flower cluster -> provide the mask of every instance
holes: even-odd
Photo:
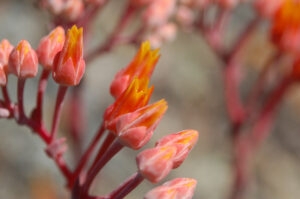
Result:
[[[46,36],[42,38],[36,50],[32,48],[28,41],[22,40],[15,48],[6,40],[2,40],[0,47],[0,82],[3,93],[4,101],[0,101],[0,117],[13,118],[20,124],[26,125],[41,137],[46,144],[45,151],[49,157],[53,159],[65,177],[73,198],[83,199],[90,198],[89,189],[96,176],[112,157],[125,146],[137,150],[144,146],[151,138],[156,128],[167,109],[167,102],[163,99],[149,105],[154,86],[149,87],[149,81],[160,56],[158,49],[152,50],[149,42],[144,42],[129,65],[117,73],[111,85],[110,91],[116,101],[107,108],[103,116],[103,122],[94,140],[82,156],[73,172],[67,165],[63,156],[67,149],[67,139],[63,137],[57,137],[58,126],[60,118],[61,109],[68,86],[75,86],[79,84],[85,70],[85,61],[83,57],[83,30],[75,25],[65,34],[65,30],[59,25]],[[123,198],[145,178],[153,182],[157,182],[163,179],[171,170],[179,167],[197,141],[198,131],[188,130],[176,134],[172,134],[161,139],[157,142],[155,148],[146,150],[140,153],[137,158],[138,172],[110,194],[107,198]],[[190,179],[177,179],[163,185],[163,188],[157,188],[147,194],[146,198],[160,198],[161,194],[165,194],[164,198],[169,199],[186,194],[191,198],[197,181]],[[49,73],[59,86],[52,122],[51,131],[46,130],[42,116],[42,104]],[[36,106],[32,111],[31,116],[27,116],[23,106],[23,96],[25,80],[37,76],[39,63],[43,68],[39,83]],[[6,87],[8,74],[15,74],[18,78],[18,86],[17,91],[18,103],[14,104],[10,99]],[[93,160],[91,155],[102,136],[108,130],[107,136]],[[169,194],[170,190],[174,193]],[[150,167],[156,168],[151,170]]]

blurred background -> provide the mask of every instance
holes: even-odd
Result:
[[[152,141],[143,148],[152,147],[157,139],[165,135],[187,129],[195,129],[199,131],[200,135],[198,143],[182,166],[172,171],[165,181],[178,177],[188,177],[195,178],[198,182],[194,197],[196,199],[226,199],[230,194],[233,178],[229,123],[224,102],[224,90],[221,71],[222,63],[211,50],[199,34],[179,31],[174,42],[163,45],[161,49],[161,56],[151,81],[155,88],[152,102],[162,98],[166,99],[169,105],[168,110],[154,134]],[[277,118],[270,137],[257,152],[253,165],[252,176],[246,199],[298,199],[300,194],[300,94],[298,86],[294,86],[288,94],[277,113]],[[52,160],[45,155],[43,142],[26,127],[18,126],[14,121],[2,119],[0,123],[0,198],[10,199],[23,198],[43,199],[70,198],[64,188],[65,182]],[[88,144],[101,122],[103,112],[109,104],[113,103],[113,99],[109,93],[109,86],[117,71],[128,64],[135,54],[137,49],[132,46],[120,46],[109,53],[94,60],[87,68],[84,85],[84,93],[87,127],[85,131],[85,143]],[[14,46],[22,39],[28,40],[34,49],[38,45],[40,38],[48,33],[48,27],[49,17],[45,12],[38,9],[33,0],[0,0],[0,39],[7,38]],[[138,152],[126,148],[109,163],[98,177],[91,192],[98,194],[108,193],[121,182],[136,171],[135,157]],[[241,87],[242,94],[248,92],[264,62],[273,49],[267,38],[264,24],[254,34],[245,52],[246,63],[243,67],[247,75]],[[111,1],[92,26],[92,34],[90,43],[100,43],[114,26],[125,1]],[[253,15],[252,10],[246,5],[242,5],[235,10],[230,26],[224,36],[226,43],[230,44]],[[49,128],[53,112],[57,88],[56,84],[50,80],[45,99],[45,119],[47,127]],[[38,77],[27,81],[25,91],[25,105],[27,113],[34,107]],[[145,181],[126,198],[141,199],[145,193],[157,185]],[[14,101],[16,96],[16,77],[9,76],[9,91]],[[62,116],[60,132],[64,132],[64,122],[66,115]],[[66,156],[71,166],[73,161],[68,150]]]

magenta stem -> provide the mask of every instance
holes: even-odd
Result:
[[[83,185],[83,195],[86,196],[88,195],[88,190],[89,192],[90,187],[96,176],[107,163],[110,159],[111,160],[123,147],[124,146],[117,141],[115,141],[105,153],[101,158],[95,165],[95,167],[90,170],[89,171],[87,176],[86,181]]]
[[[42,73],[40,77],[38,88],[37,99],[36,103],[36,107],[35,111],[37,122],[41,124],[42,123],[43,113],[43,99],[44,95],[47,85],[48,79],[50,72],[49,70],[43,69]]]
[[[82,156],[75,170],[72,178],[74,178],[68,183],[70,183],[69,186],[72,187],[79,176],[82,170],[85,166],[93,152],[96,146],[100,140],[103,135],[105,131],[105,127],[103,123],[102,124],[92,141],[88,148]]]
[[[125,197],[127,195],[141,183],[144,179],[144,177],[140,174],[137,172],[130,177],[124,182],[108,196],[108,198],[113,199],[121,199]]]
[[[68,88],[68,87],[60,85],[58,91],[56,101],[55,109],[53,117],[51,132],[50,136],[52,141],[55,139],[57,133],[59,121],[62,107],[63,102],[66,92]]]

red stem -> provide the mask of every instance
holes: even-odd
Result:
[[[91,167],[91,169],[95,167],[96,164],[103,155],[108,149],[115,139],[115,136],[111,133],[109,133],[106,138],[102,144],[102,145],[93,163]]]
[[[250,136],[254,148],[257,148],[264,139],[269,135],[270,129],[273,119],[274,114],[276,110],[276,109],[282,100],[285,94],[290,86],[294,81],[290,77],[286,77],[280,84],[271,95],[269,99],[265,104],[254,126],[252,131],[249,136]]]
[[[124,146],[117,141],[115,141],[105,153],[101,158],[95,165],[95,167],[91,170],[89,170],[86,180],[86,181],[83,185],[83,197],[82,199],[84,199],[84,197],[88,195],[88,192],[93,181],[96,176],[107,163],[110,159],[111,160],[123,147]]]
[[[109,195],[109,198],[112,199],[122,199],[127,195],[141,183],[144,179],[144,177],[140,174],[137,172],[130,177],[115,190]]]
[[[18,119],[17,117],[18,123],[23,124],[26,119],[26,117],[24,111],[23,98],[24,94],[24,90],[26,79],[20,78],[18,80],[17,91],[18,107]]]
[[[119,37],[130,21],[130,20],[132,16],[135,12],[135,8],[129,4],[125,9],[122,15],[120,16],[119,21],[116,26],[112,33],[108,36],[110,37],[106,39],[104,43],[99,46],[95,49],[90,52],[85,58],[86,62],[88,63],[98,56],[103,53],[108,52],[113,48],[116,43],[118,43]]]
[[[56,101],[55,109],[53,117],[51,132],[50,136],[52,141],[55,139],[57,133],[59,121],[62,107],[63,102],[66,92],[68,88],[68,87],[60,85],[58,91]]]
[[[44,69],[40,77],[38,88],[37,98],[36,103],[35,115],[36,119],[39,124],[42,124],[43,112],[43,98],[47,85],[47,83],[50,72],[49,70]]]
[[[4,98],[4,101],[7,106],[10,106],[11,102],[7,89],[7,87],[5,86],[1,86],[3,98]]]
[[[93,152],[97,144],[103,135],[105,131],[105,127],[104,124],[102,124],[92,141],[88,148],[82,156],[74,172],[72,179],[72,181],[70,181],[69,187],[73,187],[74,184],[76,180],[79,176],[79,175],[89,159]]]
[[[257,103],[259,102],[259,98],[262,93],[267,78],[270,73],[271,72],[274,65],[280,58],[282,54],[279,52],[278,52],[270,58],[267,62],[261,73],[259,75],[258,79],[250,92],[246,105],[247,109],[246,110],[247,113],[245,114],[248,116],[250,112],[256,112],[254,111],[257,107]]]

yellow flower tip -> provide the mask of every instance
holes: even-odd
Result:
[[[73,63],[77,63],[78,59],[82,57],[83,39],[83,29],[82,27],[78,29],[76,25],[72,25],[74,26],[72,28],[68,30],[66,42],[68,42],[64,45],[67,45],[67,50],[66,54],[64,58],[64,62],[65,62],[70,58],[72,58],[73,62]]]
[[[49,37],[51,41],[54,41],[55,40],[60,43],[63,43],[64,41],[65,34],[64,29],[60,26],[59,26],[53,30],[50,34]]]
[[[177,142],[183,144],[187,145],[185,144],[190,144],[189,147],[190,148],[192,148],[195,143],[196,142],[198,138],[198,133],[199,135],[198,131],[192,130],[185,130],[187,131],[183,131],[179,133],[182,138],[183,139],[181,139]]]
[[[17,45],[16,49],[19,53],[24,55],[24,56],[29,52],[29,48],[31,48],[29,43],[25,40],[23,40]]]

